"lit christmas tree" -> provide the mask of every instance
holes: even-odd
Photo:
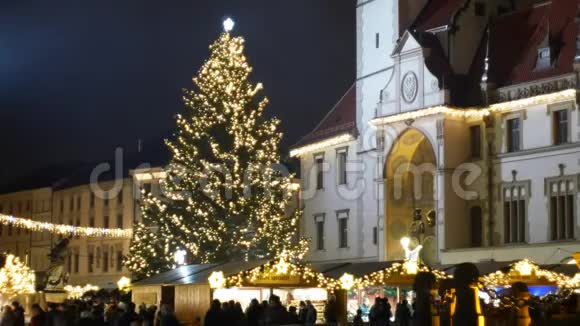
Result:
[[[174,267],[173,253],[184,249],[195,263],[203,263],[271,257],[281,254],[301,258],[306,251],[307,241],[297,239],[298,224],[301,211],[286,212],[297,189],[292,182],[292,176],[284,175],[274,168],[279,165],[279,145],[282,135],[278,130],[279,120],[267,119],[263,115],[268,99],[257,96],[263,84],[254,85],[249,80],[251,69],[244,55],[244,38],[230,36],[232,21],[226,21],[226,30],[211,47],[211,55],[193,79],[194,89],[184,91],[185,114],[177,116],[177,129],[174,140],[166,141],[172,156],[162,188],[168,201],[149,195],[142,202],[143,224],[137,226],[126,266],[137,275],[148,276]]]
[[[18,257],[10,254],[5,256],[5,261],[4,265],[0,270],[0,300],[8,301],[21,294],[29,294],[35,292],[35,273],[29,267],[22,263]]]

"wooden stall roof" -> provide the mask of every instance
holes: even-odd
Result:
[[[326,276],[331,278],[338,279],[346,273],[353,275],[355,278],[359,278],[374,272],[380,271],[390,267],[395,263],[402,263],[402,261],[390,261],[386,262],[369,262],[353,263],[333,264],[338,265],[333,268],[319,269],[318,270]],[[313,269],[317,271],[317,266],[313,265]]]
[[[481,276],[486,275],[493,273],[497,271],[508,272],[512,264],[513,264],[519,261],[517,260],[513,261],[490,261],[480,262],[474,263],[477,267]],[[537,265],[542,269],[551,271],[563,274],[572,277],[580,271],[576,265],[566,264],[548,264],[546,265]],[[444,265],[438,266],[436,268],[449,274],[452,275],[457,265]]]
[[[142,286],[159,285],[163,285],[174,284],[178,280],[182,279],[187,276],[194,275],[208,269],[211,269],[217,266],[220,266],[220,264],[197,264],[195,265],[181,266],[175,269],[162,273],[156,275],[151,277],[134,283],[132,286]]]

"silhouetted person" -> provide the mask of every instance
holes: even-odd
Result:
[[[298,323],[302,325],[305,324],[306,320],[306,316],[307,310],[306,304],[304,301],[300,301],[299,305],[298,314]]]
[[[15,326],[24,326],[25,322],[24,310],[22,306],[20,305],[18,301],[13,301],[12,304],[12,308],[16,319],[15,322]]]
[[[246,315],[247,325],[250,326],[257,326],[260,324],[261,318],[261,309],[259,301],[256,299],[252,299],[250,304],[246,310]]]
[[[46,320],[46,315],[43,309],[37,304],[33,304],[31,308],[31,313],[30,326],[45,326]]]
[[[3,308],[2,318],[0,320],[0,326],[15,326],[16,324],[16,316],[11,306],[7,305]]]
[[[456,291],[456,307],[454,317],[452,315],[453,325],[472,326],[478,326],[478,316],[476,310],[476,304],[475,300],[479,298],[475,297],[474,289],[471,287],[477,283],[479,276],[479,272],[476,266],[471,263],[463,263],[456,266],[454,273],[454,279]]]
[[[295,324],[300,324],[299,318],[298,317],[297,308],[294,306],[290,306],[288,312],[288,318],[287,323],[290,324],[294,325]]]
[[[286,324],[288,318],[286,309],[282,305],[278,296],[272,295],[269,301],[269,305],[265,313],[265,325],[282,325]]]
[[[223,314],[220,301],[216,299],[214,299],[211,304],[210,308],[206,314],[205,318],[204,323],[205,326],[217,326],[224,325],[225,320]]]
[[[171,308],[168,304],[162,304],[160,308],[160,325],[158,326],[179,326],[179,323],[176,317]]]
[[[411,314],[408,304],[408,300],[403,300],[402,303],[401,303],[397,305],[397,309],[395,314],[396,322],[397,320],[399,326],[409,326],[410,322]]]
[[[310,300],[306,300],[306,305],[305,324],[306,325],[313,325],[316,323],[317,317],[317,311]]]
[[[325,320],[328,326],[333,326],[337,324],[338,306],[337,308],[336,299],[334,296],[329,296],[327,303],[325,306],[324,315]]]
[[[426,272],[421,272],[416,275],[413,286],[416,296],[413,319],[413,326],[432,326],[431,305],[432,300],[430,292],[436,281],[435,277],[433,274]],[[453,324],[456,325],[464,325],[460,324]]]
[[[356,314],[353,320],[353,326],[363,326],[364,324],[362,317],[362,309],[357,309]]]

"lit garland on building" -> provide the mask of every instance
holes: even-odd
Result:
[[[300,147],[295,148],[290,151],[290,157],[298,157],[304,154],[319,151],[325,148],[334,146],[351,141],[357,140],[351,133],[346,133],[344,134],[338,135],[315,143]]]
[[[394,263],[391,267],[369,274],[355,280],[355,287],[361,289],[392,284],[396,285],[413,284],[416,274],[420,272],[432,273],[437,280],[452,278],[453,277],[439,270],[431,269],[427,266],[419,264],[416,269],[413,268],[411,273],[407,271],[410,270],[404,266],[406,264]],[[341,284],[337,283],[336,288]]]
[[[48,223],[6,215],[0,214],[0,224],[26,230],[33,232],[48,232],[56,235],[85,237],[90,238],[115,238],[130,239],[132,236],[132,229],[110,229],[100,228],[82,227],[70,225]]]
[[[488,107],[482,108],[456,108],[445,106],[438,106],[381,117],[375,118],[369,122],[371,125],[376,126],[410,120],[414,120],[419,118],[437,115],[443,115],[454,118],[465,119],[480,119],[494,113],[503,113],[534,106],[549,104],[566,101],[575,100],[577,92],[575,89],[570,89],[550,94],[540,95],[529,98],[494,104]]]
[[[283,176],[274,168],[280,162],[279,145],[282,135],[278,130],[280,120],[264,118],[264,113],[268,100],[257,95],[264,87],[259,83],[255,85],[249,81],[252,70],[244,55],[244,38],[234,37],[226,30],[210,48],[212,54],[193,79],[194,89],[184,91],[185,112],[177,116],[177,128],[173,139],[166,142],[173,157],[166,170],[167,178],[160,180],[167,198],[162,200],[150,195],[144,197],[141,208],[143,223],[136,226],[129,254],[125,260],[125,266],[139,277],[148,276],[172,268],[175,264],[172,256],[179,248],[187,252],[188,262],[203,263],[228,260],[234,257],[248,260],[256,258],[273,257],[286,250],[293,257],[302,257],[306,251],[308,241],[296,239],[301,213],[300,208],[287,215],[287,211],[296,192],[291,176]]]
[[[5,264],[0,270],[0,295],[3,300],[10,300],[16,296],[22,294],[30,294],[35,292],[35,272],[21,262],[19,258],[11,254],[6,255]]]
[[[574,280],[564,274],[542,269],[537,265],[527,259],[511,264],[509,271],[505,273],[501,271],[497,271],[493,273],[481,277],[482,284],[487,288],[492,289],[498,287],[502,287],[509,286],[516,282],[523,282],[530,285],[538,284],[545,285],[550,284],[555,285],[561,288],[573,288],[578,286]]]

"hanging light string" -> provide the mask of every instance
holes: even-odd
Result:
[[[72,225],[56,224],[45,222],[36,221],[29,219],[21,218],[8,215],[0,214],[0,225],[10,226],[34,232],[47,232],[58,235],[67,236],[74,236],[90,238],[117,238],[130,239],[132,236],[132,229],[113,229],[89,227],[81,227]]]

